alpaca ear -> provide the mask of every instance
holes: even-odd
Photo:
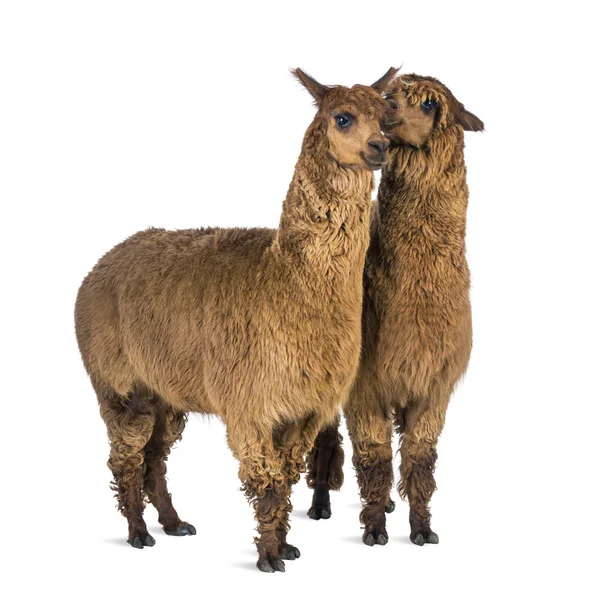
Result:
[[[476,116],[472,113],[467,110],[461,105],[461,109],[459,111],[457,115],[457,119],[465,131],[484,131],[484,123]]]
[[[313,78],[305,73],[299,68],[297,68],[290,71],[308,91],[315,100],[316,105],[320,107],[327,91],[330,88],[321,84]]]
[[[386,90],[388,86],[400,69],[398,68],[391,67],[383,76],[371,85],[371,88],[380,93],[382,93]]]

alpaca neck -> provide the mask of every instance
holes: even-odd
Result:
[[[466,270],[465,249],[466,217],[468,198],[464,160],[462,130],[446,132],[446,137],[437,140],[428,152],[400,146],[389,167],[383,174],[378,195],[378,222],[379,250],[389,264],[397,263],[399,271],[415,271],[419,269],[405,267],[407,260],[417,263],[424,269],[429,263],[433,272],[440,260],[450,261],[459,269]]]
[[[321,126],[313,125],[306,133],[301,153],[284,203],[280,222],[273,248],[274,253],[297,270],[328,283],[333,275],[340,273],[354,277],[355,270],[360,272],[368,244],[369,210],[374,181],[372,172],[364,170],[356,171],[340,167],[329,157],[327,140]]]

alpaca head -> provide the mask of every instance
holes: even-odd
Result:
[[[448,88],[435,78],[411,74],[398,77],[388,89],[386,99],[393,112],[384,124],[385,133],[394,145],[407,145],[417,148],[427,147],[432,139],[444,134],[446,130],[458,126],[467,131],[484,131],[483,122],[476,116],[465,109],[462,103],[457,100]]]
[[[327,141],[324,146],[328,156],[341,167],[357,170],[373,170],[381,168],[386,162],[389,142],[382,134],[381,129],[382,122],[389,108],[382,95],[398,70],[391,67],[384,76],[370,86],[355,85],[351,88],[340,86],[324,86],[298,68],[293,73],[314,98],[318,111],[313,122],[313,130],[318,130],[319,134]]]

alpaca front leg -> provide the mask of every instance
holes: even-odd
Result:
[[[259,557],[257,563],[258,570],[271,573],[276,571],[285,572],[285,566],[283,559],[294,559],[300,556],[299,551],[286,543],[286,538],[289,527],[287,520],[289,513],[289,491],[282,487],[270,489],[260,496],[256,496],[254,501],[255,517],[258,523],[257,530],[259,535],[255,540]]]
[[[291,490],[281,452],[274,447],[271,437],[263,439],[260,443],[232,448],[241,461],[239,475],[245,494],[254,509],[258,535],[255,541],[258,553],[257,567],[264,572],[286,571],[280,550],[281,542],[289,528],[288,518],[291,506],[289,497]]]
[[[284,560],[295,560],[299,558],[301,554],[299,549],[293,545],[287,542],[287,536],[290,528],[289,521],[289,516],[293,508],[291,502],[290,498],[292,486],[297,483],[305,469],[304,459],[303,455],[300,451],[300,446],[297,445],[292,448],[283,452],[285,481],[287,489],[287,505],[283,510],[283,514],[279,520],[277,531],[279,555]]]
[[[421,546],[426,543],[437,544],[439,540],[438,535],[431,530],[431,516],[429,507],[431,498],[436,487],[434,475],[437,452],[436,448],[438,439],[444,424],[447,400],[443,406],[435,406],[418,404],[409,406],[405,411],[405,427],[401,442],[401,478],[399,489],[401,496],[408,499],[410,507],[410,513],[409,518],[411,530],[410,538],[413,543]]]
[[[363,542],[369,546],[388,544],[385,513],[394,509],[390,507],[390,493],[393,483],[392,450],[391,445],[393,427],[391,420],[379,409],[354,411],[349,407],[344,410],[353,447],[353,461],[359,486],[362,505],[360,520],[364,529]]]
[[[317,427],[316,421],[310,416],[306,421],[286,425],[278,430],[274,435],[275,441],[283,459],[285,480],[291,495],[291,488],[300,480],[301,476],[306,470],[305,455],[309,447],[313,442]],[[282,560],[294,560],[300,557],[300,550],[287,542],[287,536],[289,529],[289,515],[292,510],[291,501],[285,510],[277,531],[279,540],[279,550]]]
[[[344,476],[343,472],[344,454],[342,446],[342,438],[338,431],[340,421],[338,416],[331,424],[321,429],[309,454],[307,466],[308,470],[307,481],[308,486],[314,490],[312,504],[307,514],[313,520],[327,519],[331,518],[330,490],[339,490],[343,484]]]

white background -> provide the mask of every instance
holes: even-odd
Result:
[[[75,2],[14,1],[0,4],[0,136],[2,392],[1,585],[5,594],[275,593],[573,594],[597,591],[598,479],[598,246],[598,43],[592,2],[316,2]],[[390,544],[372,548],[362,545],[357,490],[347,453],[345,487],[333,497],[333,519],[316,523],[305,516],[311,496],[303,483],[296,488],[290,540],[302,549],[302,559],[286,563],[287,574],[265,575],[255,569],[252,513],[239,489],[236,463],[226,447],[221,422],[193,416],[169,464],[170,487],[180,515],[198,527],[197,537],[165,537],[150,506],[146,516],[157,546],[139,551],[126,545],[126,521],[116,512],[109,482],[107,436],[76,348],[72,317],[74,298],[82,278],[104,252],[133,232],[151,225],[172,228],[212,225],[276,226],[303,135],[313,115],[310,99],[286,70],[298,65],[326,84],[372,83],[393,64],[408,72],[435,75],[485,122],[486,133],[467,133],[466,156],[471,197],[468,220],[468,251],[473,280],[474,350],[468,374],[454,396],[440,446],[433,523],[441,544],[420,548],[409,543],[408,508],[403,502],[389,519]]]

